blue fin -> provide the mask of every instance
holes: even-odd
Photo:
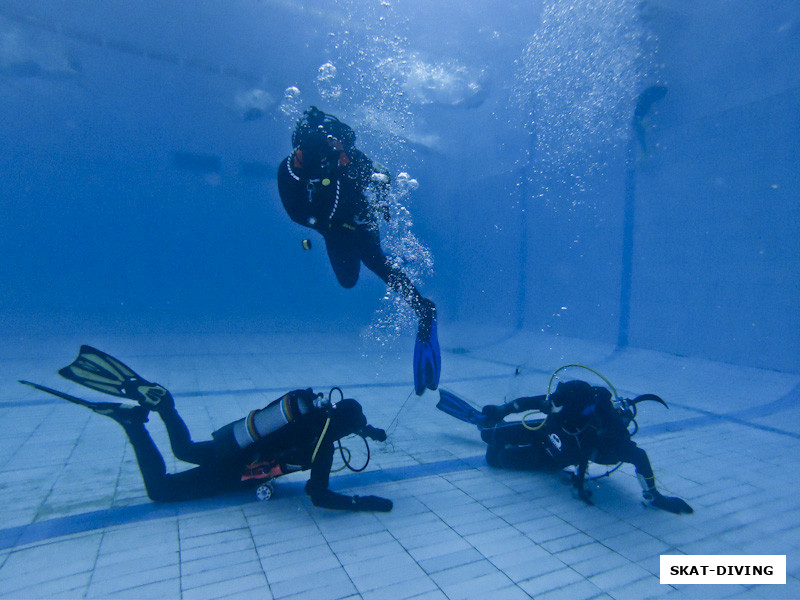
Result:
[[[440,399],[436,406],[440,410],[464,422],[475,425],[481,428],[487,426],[487,417],[466,401],[462,399],[450,392],[443,389],[439,391]]]
[[[430,325],[430,334],[426,341],[418,332],[414,352],[414,382],[415,392],[419,397],[424,393],[425,389],[436,390],[439,383],[441,371],[441,357],[437,331],[437,320],[433,318]]]

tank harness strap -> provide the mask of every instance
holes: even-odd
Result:
[[[257,460],[247,465],[241,476],[241,481],[246,481],[254,479],[273,479],[285,474],[285,473],[278,460],[272,459],[273,460],[261,461]]]

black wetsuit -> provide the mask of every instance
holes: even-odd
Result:
[[[331,264],[338,281],[344,288],[352,288],[358,280],[361,263],[376,274],[390,287],[403,296],[421,319],[425,306],[424,299],[405,273],[395,266],[382,250],[376,210],[387,209],[370,205],[366,195],[374,173],[378,173],[371,160],[354,146],[346,152],[328,177],[313,175],[303,167],[302,152],[296,151],[281,162],[277,174],[279,194],[285,210],[293,221],[316,230],[323,236]]]
[[[306,489],[310,496],[327,490],[336,440],[361,430],[368,425],[359,403],[351,399],[344,399],[331,411],[317,409],[296,419],[248,447],[234,450],[217,440],[194,442],[183,420],[170,402],[158,409],[158,413],[166,426],[174,457],[199,466],[183,472],[168,474],[163,459],[143,423],[122,423],[134,449],[147,492],[151,500],[159,502],[186,501],[214,496],[225,492],[252,487],[259,479],[242,480],[250,465],[257,463],[275,463],[281,473],[311,469],[310,479]],[[314,456],[314,451],[329,415],[331,420]]]
[[[638,474],[651,484],[654,480],[652,468],[646,453],[634,443],[627,428],[629,421],[617,411],[612,403],[610,391],[602,387],[593,387],[583,381],[571,381],[560,384],[550,399],[555,410],[548,414],[542,427],[534,430],[527,429],[519,422],[504,422],[482,431],[482,438],[488,445],[486,459],[490,466],[531,470],[560,470],[572,465],[585,469],[588,461],[606,465],[613,465],[621,462],[634,464]],[[498,416],[534,410],[552,410],[545,403],[546,395],[518,399],[499,408],[502,412]],[[534,427],[542,422],[528,423]]]

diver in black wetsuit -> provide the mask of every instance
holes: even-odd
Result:
[[[173,453],[179,460],[198,465],[195,469],[167,475],[164,461],[144,425],[147,414],[138,407],[118,410],[109,415],[123,426],[135,451],[148,496],[156,502],[184,501],[213,496],[223,492],[252,487],[264,478],[310,469],[310,477],[305,488],[315,506],[335,509],[389,511],[392,506],[391,501],[373,496],[363,497],[337,494],[329,489],[329,479],[336,441],[351,434],[361,433],[385,441],[385,433],[368,426],[359,403],[352,399],[344,399],[331,408],[315,408],[314,401],[319,397],[311,389],[292,391],[256,413],[214,432],[212,441],[193,442],[187,428],[168,395],[154,408],[166,426]],[[258,412],[285,410],[286,405],[296,418],[275,431],[255,440],[242,448],[237,441],[237,425],[243,431],[259,420]]]
[[[291,391],[259,410],[214,432],[210,441],[194,442],[183,420],[176,410],[171,394],[163,386],[146,381],[115,358],[88,346],[83,346],[77,360],[59,372],[62,376],[92,389],[137,402],[138,406],[112,402],[91,402],[30,382],[21,382],[112,418],[123,427],[133,447],[149,499],[158,502],[171,502],[193,500],[251,487],[284,474],[310,469],[311,473],[305,488],[314,505],[326,508],[359,511],[390,511],[393,502],[376,496],[345,496],[329,490],[329,479],[336,441],[352,433],[380,441],[386,441],[385,431],[369,426],[357,400],[343,398],[335,404],[309,389]],[[149,411],[156,411],[166,427],[174,457],[199,466],[183,472],[168,474],[163,458],[145,427]]]
[[[355,133],[348,125],[312,106],[298,122],[292,137],[293,152],[280,163],[277,176],[279,193],[284,208],[293,221],[317,231],[323,236],[331,264],[338,281],[344,288],[352,288],[357,283],[361,262],[409,303],[419,320],[418,341],[435,347],[429,349],[434,355],[427,365],[415,365],[418,395],[426,388],[436,389],[439,379],[439,353],[435,327],[436,309],[432,301],[423,297],[406,274],[389,259],[382,250],[378,224],[379,217],[389,221],[390,215],[386,199],[391,178],[384,166],[375,163],[355,146]]]
[[[675,513],[692,513],[693,509],[683,499],[664,496],[657,490],[654,474],[647,454],[632,440],[628,427],[635,415],[628,409],[619,410],[614,407],[609,390],[603,387],[595,387],[583,381],[575,380],[560,383],[548,399],[545,395],[519,398],[503,405],[487,405],[481,410],[485,420],[482,424],[481,438],[488,444],[486,460],[492,467],[532,470],[560,470],[572,465],[578,466],[574,482],[580,498],[591,505],[591,492],[583,488],[589,460],[605,466],[628,462],[634,466],[643,491],[644,499],[653,506]],[[542,411],[547,417],[528,429],[520,422],[504,422],[504,418],[512,413],[532,411]],[[664,401],[655,396],[645,395],[631,401],[634,407],[638,401],[648,400]]]

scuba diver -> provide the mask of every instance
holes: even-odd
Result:
[[[584,488],[589,461],[603,465],[616,465],[608,474],[626,462],[634,465],[646,502],[653,506],[676,514],[693,512],[692,508],[680,498],[665,496],[659,492],[648,456],[631,438],[636,432],[628,429],[630,422],[636,423],[636,404],[649,400],[667,405],[661,398],[650,393],[631,400],[623,400],[618,409],[612,402],[611,392],[604,387],[597,387],[579,379],[559,383],[555,391],[546,395],[519,398],[502,405],[485,405],[480,412],[464,400],[445,390],[440,390],[440,399],[437,408],[461,420],[478,426],[483,441],[487,443],[486,460],[491,467],[523,470],[556,471],[576,466],[573,482],[579,497],[588,504],[592,504],[590,491]],[[524,417],[521,421],[505,422],[507,415],[537,410],[546,415],[532,424]]]
[[[361,262],[405,299],[415,312],[419,322],[414,354],[414,378],[416,395],[422,395],[426,389],[436,390],[440,379],[441,361],[437,332],[436,307],[432,301],[423,297],[406,274],[385,255],[381,247],[378,219],[390,220],[387,196],[391,179],[387,168],[375,163],[355,146],[356,135],[350,127],[335,117],[312,106],[299,120],[292,135],[292,153],[280,164],[277,175],[279,194],[283,205],[290,218],[295,222],[318,231],[324,238],[329,259],[338,281],[346,289],[352,288],[357,283]],[[310,240],[304,240],[303,246],[310,249]]]
[[[337,510],[389,512],[394,505],[390,500],[374,496],[347,496],[329,490],[329,480],[336,441],[344,457],[340,439],[353,433],[379,441],[386,441],[385,431],[369,426],[357,400],[342,398],[335,403],[310,389],[291,391],[261,409],[214,432],[210,441],[193,442],[187,427],[175,408],[172,395],[163,386],[145,380],[117,359],[97,349],[83,345],[75,361],[58,372],[63,377],[93,390],[137,402],[133,405],[114,402],[90,402],[50,388],[26,381],[22,383],[77,404],[112,419],[121,425],[134,449],[148,497],[155,502],[177,502],[211,497],[227,492],[260,486],[257,492],[259,499],[268,499],[272,494],[272,480],[281,475],[310,469],[310,477],[304,488],[315,506]],[[167,474],[163,458],[145,427],[150,411],[155,411],[165,424],[174,457],[199,466],[179,473]]]

